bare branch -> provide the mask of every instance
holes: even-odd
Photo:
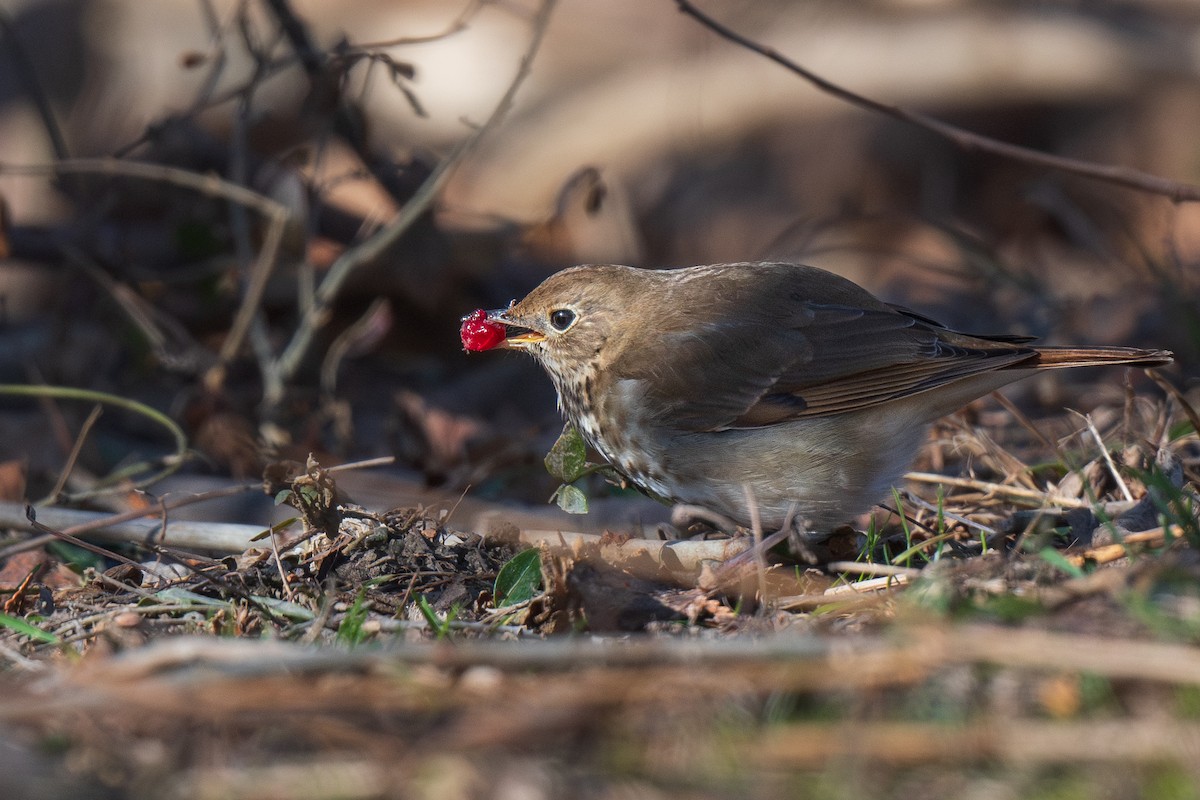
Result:
[[[467,28],[471,19],[478,14],[488,0],[470,0],[459,13],[442,31],[422,36],[402,37],[382,41],[363,43],[358,44],[351,48],[351,52],[360,52],[409,45],[431,43],[448,37]]]
[[[21,42],[15,25],[7,10],[0,6],[0,31],[6,35],[7,47],[14,65],[17,76],[24,86],[41,119],[56,158],[64,159],[70,156],[63,136],[46,94],[33,67],[31,60]]]
[[[517,92],[529,74],[535,57],[540,47],[556,0],[544,0],[533,20],[531,41],[509,86],[485,122],[462,141],[436,166],[423,184],[401,209],[394,219],[370,238],[343,253],[330,267],[325,278],[315,292],[313,304],[300,322],[289,344],[275,365],[275,374],[267,384],[282,387],[298,368],[317,330],[327,318],[330,307],[346,280],[354,270],[377,259],[390,247],[429,209],[454,170],[488,132],[498,124],[510,109]],[[275,391],[264,399],[268,407],[283,399]]]
[[[1168,179],[1131,168],[1098,163],[1055,155],[997,140],[972,132],[917,111],[884,103],[856,93],[830,81],[811,71],[774,49],[737,32],[700,10],[689,0],[675,0],[680,11],[692,17],[718,35],[777,63],[810,83],[819,90],[857,107],[908,123],[947,139],[964,150],[983,152],[1037,166],[1060,171],[1166,197],[1177,203],[1200,200],[1200,186]]]
[[[203,174],[173,166],[109,158],[79,158],[59,161],[48,164],[23,165],[0,163],[0,174],[35,176],[52,176],[62,174],[83,173],[135,178],[166,183],[217,197],[255,209],[269,220],[278,217],[286,220],[288,212],[287,208],[268,197],[212,174]]]

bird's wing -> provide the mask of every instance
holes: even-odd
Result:
[[[1036,357],[1033,349],[1003,337],[988,339],[957,334],[919,316],[883,304],[862,290],[860,296],[850,295],[840,285],[836,303],[781,293],[763,296],[755,314],[742,314],[711,307],[680,329],[660,331],[662,359],[632,378],[641,379],[645,408],[676,426],[695,431],[767,426],[794,419],[831,415],[866,408],[926,391],[979,374],[1013,366]]]

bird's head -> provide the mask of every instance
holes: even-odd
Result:
[[[528,352],[555,376],[567,377],[575,370],[599,360],[607,343],[623,337],[631,320],[636,321],[636,310],[646,273],[626,267],[587,265],[564,270],[551,276],[524,298],[505,309],[487,312],[478,322],[487,335],[479,339],[479,347],[468,341],[467,327],[472,318],[464,319],[464,345],[469,349],[507,348]]]

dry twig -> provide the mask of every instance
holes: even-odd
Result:
[[[1178,203],[1200,201],[1200,186],[1168,179],[1131,168],[1098,163],[1054,155],[1004,142],[971,132],[918,111],[888,104],[857,94],[814,73],[772,48],[735,31],[699,9],[689,0],[675,0],[680,11],[693,18],[718,35],[775,62],[807,81],[820,90],[857,107],[912,124],[948,140],[964,150],[984,152],[1036,166],[1068,173],[1166,197]]]
[[[451,151],[433,170],[415,194],[409,198],[395,218],[367,240],[344,252],[331,266],[314,295],[311,307],[307,308],[289,343],[264,377],[266,387],[264,401],[267,406],[277,405],[282,399],[284,385],[294,375],[307,351],[317,330],[325,323],[330,307],[348,277],[360,267],[377,259],[427,211],[457,166],[475,149],[482,138],[502,120],[509,110],[518,91],[530,73],[533,61],[539,50],[556,0],[543,0],[532,21],[532,35],[529,45],[511,82],[487,119]]]

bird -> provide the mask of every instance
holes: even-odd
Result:
[[[756,523],[771,530],[798,520],[808,532],[828,531],[868,510],[901,480],[925,439],[930,423],[1003,386],[1047,369],[1108,365],[1154,367],[1172,363],[1173,353],[1155,348],[1037,346],[1029,336],[961,334],[907,308],[884,302],[850,280],[819,268],[790,262],[739,262],[669,269],[590,264],[559,270],[510,307],[464,316],[462,339],[467,349],[502,348],[527,352],[546,370],[557,391],[560,410],[584,439],[620,473],[647,493],[672,502],[704,507],[744,527]],[[469,323],[483,338],[468,339]]]

